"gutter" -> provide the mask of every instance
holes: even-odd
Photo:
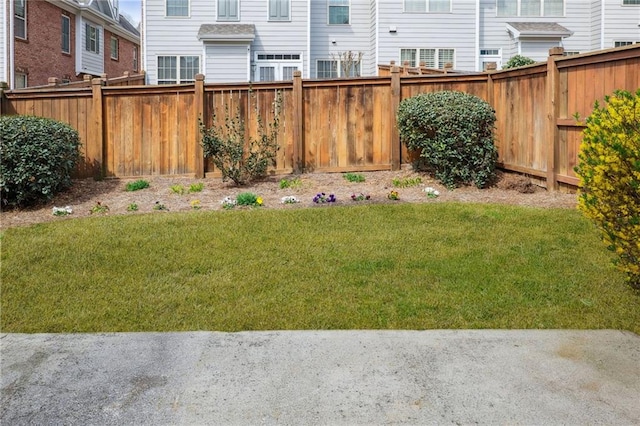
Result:
[[[482,66],[480,63],[480,0],[476,0],[476,7],[475,26],[476,24],[475,39],[475,69],[477,72],[482,71]]]
[[[15,53],[14,22],[13,15],[14,17],[14,4],[12,0],[6,0],[9,4],[9,16],[7,20],[9,23],[9,38],[8,42],[9,46],[9,74],[7,78],[9,85],[10,90],[15,88]]]

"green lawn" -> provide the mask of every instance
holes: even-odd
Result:
[[[624,276],[611,266],[611,255],[600,241],[597,231],[576,211],[489,205],[428,203],[342,207],[334,206],[301,209],[163,213],[68,220],[5,231],[2,236],[1,304],[0,325],[3,332],[67,332],[310,329],[391,329],[532,328],[625,329],[640,333],[640,295],[625,283]]]

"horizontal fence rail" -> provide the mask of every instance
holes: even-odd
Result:
[[[78,168],[77,176],[132,177],[150,175],[193,175],[199,177],[220,175],[211,162],[204,160],[201,144],[200,126],[224,125],[225,114],[238,115],[245,122],[247,139],[259,137],[258,116],[267,126],[273,118],[275,101],[280,98],[280,150],[271,173],[396,170],[416,156],[402,147],[396,125],[396,112],[401,100],[418,94],[447,90],[467,92],[488,101],[496,112],[496,140],[500,168],[533,176],[550,189],[561,187],[575,188],[579,183],[574,172],[585,119],[592,111],[594,103],[617,90],[636,91],[640,86],[640,44],[568,57],[562,56],[562,48],[551,49],[548,61],[516,69],[478,73],[415,73],[393,66],[379,66],[381,77],[325,80],[303,80],[297,71],[292,81],[265,83],[206,84],[200,74],[192,84],[151,86],[107,86],[104,79],[94,78],[89,87],[67,86],[9,91],[0,89],[0,114],[29,114],[52,118],[68,123],[79,131],[85,160]]]

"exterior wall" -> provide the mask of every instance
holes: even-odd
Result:
[[[452,0],[452,8],[450,13],[426,13],[404,12],[404,2],[396,0],[379,0],[379,25],[378,29],[379,45],[379,63],[388,63],[393,60],[400,65],[400,49],[405,48],[437,48],[454,49],[454,68],[459,69],[473,70],[475,66],[475,16],[476,12],[475,1],[461,1]],[[391,32],[391,27],[395,27],[396,32]]]
[[[189,17],[165,17],[165,0],[158,0],[145,2],[144,22],[146,66],[149,84],[157,84],[157,56],[180,55],[199,56],[201,60],[201,70],[205,61],[203,57],[204,43],[198,39],[197,35],[201,25],[218,23],[223,24],[255,24],[255,38],[251,46],[251,59],[255,57],[254,53],[270,53],[301,54],[304,61],[307,54],[307,0],[291,0],[291,21],[268,21],[268,3],[264,0],[240,0],[239,22],[217,21],[217,2],[213,0],[191,0]],[[205,78],[206,83],[215,81],[210,73],[216,67],[226,68],[217,57],[215,62],[211,59],[206,59],[207,74]],[[244,76],[245,73],[234,70],[222,75],[218,69],[215,76],[228,80],[238,81],[239,76]]]
[[[602,28],[601,15],[602,17],[602,7],[601,0],[591,0],[591,43],[590,50],[596,50],[604,48],[601,44]]]
[[[217,43],[213,44],[207,44],[205,48],[205,62],[206,76],[210,81],[221,82],[231,82],[246,81],[250,71],[249,67],[250,54],[248,45],[239,43],[233,44],[226,44]]]
[[[310,13],[311,25],[311,78],[315,78],[317,74],[317,60],[331,60],[336,59],[340,53],[350,51],[355,53],[362,52],[361,71],[370,70],[377,66],[375,55],[375,46],[372,42],[370,33],[371,23],[371,1],[351,0],[350,9],[350,25],[328,25],[328,0],[312,0]]]
[[[106,54],[108,59],[109,52],[105,51],[105,32],[103,26],[90,19],[80,17],[82,18],[76,22],[79,22],[81,38],[78,48],[81,59],[79,72],[99,76],[105,72],[105,56]],[[99,52],[97,53],[91,52],[86,50],[85,45],[87,36],[86,31],[86,22],[95,27],[96,27],[100,34],[99,39]]]
[[[122,76],[126,70],[132,73],[139,71],[133,69],[133,65],[134,47],[137,45],[124,38],[114,34],[107,30],[105,30],[104,53],[104,72],[110,77],[108,78]],[[117,38],[119,42],[119,52],[117,60],[111,59],[111,37]]]
[[[28,86],[47,85],[49,77],[56,77],[60,79],[80,80],[74,71],[75,67],[73,38],[75,34],[75,16],[47,2],[41,1],[27,1],[27,40],[15,38],[14,51],[14,62],[15,72],[26,73]],[[70,42],[71,54],[63,53],[61,49],[61,33],[62,29],[61,18],[62,14],[69,16],[71,29]]]
[[[616,41],[634,41],[640,43],[640,5],[622,5],[622,0],[603,0],[605,5],[604,9],[605,18],[604,49],[614,47]]]

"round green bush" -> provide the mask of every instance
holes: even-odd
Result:
[[[401,139],[408,149],[419,152],[420,160],[416,163],[416,167],[425,168],[446,186],[451,188],[461,184],[474,184],[479,188],[484,187],[494,179],[497,156],[493,133],[496,118],[494,110],[487,102],[473,95],[461,92],[445,91],[433,93],[420,94],[402,101],[398,109],[397,120]]]
[[[627,274],[632,286],[640,289],[640,88],[635,94],[625,91],[616,91],[613,95],[605,98],[607,105],[602,107],[597,102],[592,113],[588,118],[579,154],[579,164],[575,170],[580,179],[579,208],[601,230],[603,238],[609,249],[618,255],[617,266]]]
[[[71,176],[80,158],[80,144],[78,132],[66,124],[51,119],[32,116],[1,116],[0,121],[0,191],[3,205],[23,206],[48,201],[59,191],[68,188],[71,184]]]
[[[534,64],[537,62],[536,61],[530,58],[520,55],[516,55],[512,57],[507,61],[507,63],[501,68],[506,69],[515,68]]]

